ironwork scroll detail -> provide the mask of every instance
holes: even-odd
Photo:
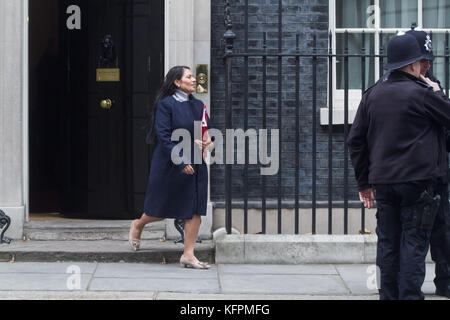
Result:
[[[1,209],[0,211],[0,244],[7,243],[5,244],[9,244],[11,243],[11,239],[8,238],[4,236],[4,235],[8,229],[11,223],[11,221],[10,217],[5,214]]]

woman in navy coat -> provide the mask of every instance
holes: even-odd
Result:
[[[212,141],[208,138],[194,141],[194,121],[201,122],[204,115],[204,104],[199,100],[193,97],[192,93],[196,90],[196,80],[191,70],[187,67],[177,66],[169,70],[157,99],[156,113],[149,137],[149,143],[156,145],[153,155],[143,214],[141,218],[132,222],[130,230],[130,245],[135,251],[139,250],[141,233],[146,224],[168,218],[184,220],[185,242],[185,248],[179,264],[184,267],[192,267],[198,269],[209,269],[208,263],[200,262],[194,255],[194,248],[201,222],[201,216],[206,216],[207,204],[208,174],[206,165],[202,156],[203,150],[212,146]],[[176,147],[179,142],[171,140],[173,132],[178,129],[184,129],[185,133],[189,132],[191,148],[191,156]],[[195,152],[200,153],[201,164],[195,164],[194,159]],[[182,161],[172,161],[172,155]]]

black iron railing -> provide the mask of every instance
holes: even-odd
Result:
[[[379,74],[383,76],[383,68],[385,59],[383,39],[383,33],[379,34],[380,54],[369,54],[366,45],[366,34],[362,33],[361,49],[359,53],[349,53],[349,32],[344,32],[344,46],[342,54],[333,51],[333,32],[328,34],[328,48],[320,50],[317,47],[317,34],[313,35],[311,52],[300,52],[300,36],[296,35],[296,46],[294,50],[283,50],[283,10],[282,0],[279,1],[278,38],[278,50],[267,50],[267,32],[260,33],[263,45],[262,50],[249,50],[248,0],[245,0],[244,47],[235,53],[234,43],[236,39],[232,23],[230,1],[225,0],[225,25],[226,31],[224,35],[225,53],[224,57],[225,71],[225,125],[227,129],[233,128],[233,96],[241,94],[244,122],[244,131],[249,128],[249,64],[250,59],[259,60],[258,65],[261,69],[261,98],[262,119],[260,129],[268,129],[268,68],[277,66],[277,126],[281,129],[283,125],[283,106],[282,93],[286,91],[283,87],[283,76],[291,76],[283,72],[283,66],[292,63],[294,72],[292,76],[295,80],[295,148],[294,152],[295,172],[294,195],[290,198],[283,197],[282,178],[284,164],[282,156],[283,137],[280,129],[279,146],[279,168],[276,181],[276,193],[270,195],[270,205],[277,208],[277,232],[282,234],[282,209],[287,206],[294,209],[294,233],[299,235],[299,220],[300,208],[311,208],[312,219],[311,234],[317,234],[317,208],[328,207],[328,234],[333,234],[333,212],[337,206],[344,209],[344,234],[348,234],[349,214],[349,206],[361,208],[361,230],[363,234],[366,229],[366,213],[364,207],[360,205],[354,183],[349,183],[350,173],[349,155],[346,143],[350,127],[349,119],[350,59],[361,59],[361,92],[365,91],[369,85],[366,79],[366,59],[379,59]],[[333,128],[334,92],[334,68],[337,59],[343,64],[344,80],[344,122],[341,126],[343,138],[341,149],[343,150],[343,189],[342,198],[333,198],[334,182],[333,170],[334,137],[336,133]],[[317,172],[318,152],[317,148],[318,130],[318,67],[324,67],[328,75],[320,74],[320,79],[327,79],[328,127],[320,132],[328,135],[328,172],[326,201],[317,197]],[[242,170],[242,198],[233,202],[232,181],[233,164],[225,164],[225,225],[228,233],[231,233],[233,219],[232,208],[237,203],[242,204],[244,215],[244,234],[249,232],[249,203],[255,204],[255,200],[249,200],[249,177],[248,158],[249,150],[248,139],[246,139],[245,148],[246,160]],[[300,200],[301,181],[300,176],[300,145],[301,129],[300,118],[311,116],[311,167],[312,171],[311,184],[311,197],[307,200]],[[312,89],[311,114],[304,114],[301,86],[302,78],[301,66],[310,64],[312,69],[310,88]],[[260,188],[261,228],[263,235],[267,230],[267,212],[268,206],[267,177],[262,174]],[[438,55],[435,59],[444,59],[445,79],[443,85],[448,97],[449,91],[449,68],[450,64],[449,33],[445,33],[445,55]],[[234,88],[235,80],[235,70],[239,70],[240,80],[238,89]],[[273,60],[273,64],[268,65],[268,59]]]

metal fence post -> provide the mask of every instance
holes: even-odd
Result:
[[[449,70],[450,66],[450,50],[449,46],[450,38],[449,32],[447,30],[445,38],[445,86],[447,97],[448,99],[450,96],[449,90],[450,74]]]
[[[224,35],[225,49],[225,56],[224,56],[226,68],[226,77],[225,81],[226,85],[225,92],[225,104],[226,122],[225,133],[227,129],[232,129],[232,80],[231,82],[232,74],[232,58],[234,42],[236,36],[232,30],[232,26],[230,6],[230,0],[225,0],[225,23],[226,31]],[[225,163],[225,176],[226,198],[226,229],[228,234],[231,234],[232,224],[232,177],[231,164]]]
[[[328,106],[329,110],[328,115],[329,119],[328,120],[328,167],[329,165],[328,172],[328,234],[332,235],[332,220],[333,214],[332,210],[333,196],[332,197],[333,192],[332,188],[333,184],[333,98],[334,100],[333,91],[333,45],[333,36],[331,30],[329,33],[329,40],[328,63],[329,80],[328,87],[329,93]]]
[[[345,31],[345,40],[344,55],[345,53],[344,62],[344,105],[344,234],[348,234],[348,177],[349,179],[348,167],[349,157],[348,152],[347,141],[349,130],[349,120],[348,116],[349,106],[349,36],[348,31]]]

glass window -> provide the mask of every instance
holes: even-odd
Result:
[[[418,23],[418,0],[380,0],[379,4],[381,13],[380,22],[381,28],[409,28],[413,22]]]
[[[353,57],[349,59],[349,72],[352,72],[349,76],[349,89],[362,89],[362,59]],[[351,54],[361,54],[363,45],[362,40],[362,33],[348,33],[349,44],[348,53]],[[365,89],[374,84],[375,78],[375,58],[365,58]],[[337,78],[336,89],[345,89],[345,70],[344,57],[339,57],[336,61],[336,66]],[[365,49],[365,54],[375,54],[375,43],[373,34],[365,34],[365,41],[364,45]],[[345,34],[336,34],[336,52],[340,54],[344,53],[345,47]]]
[[[367,28],[367,20],[369,17],[368,9],[374,5],[374,0],[336,0],[336,28]]]
[[[334,35],[336,53],[343,54],[345,47],[344,33],[346,29],[349,34],[348,53],[353,54],[361,54],[362,44],[362,31],[364,30],[366,34],[365,46],[366,54],[386,54],[387,44],[398,31],[408,31],[413,23],[415,23],[429,33],[432,28],[433,48],[435,55],[445,55],[445,31],[450,28],[450,0],[329,0],[334,1],[335,13],[335,22],[330,21]],[[349,69],[351,73],[349,80],[349,89],[361,89],[361,58],[349,58]],[[380,76],[380,66],[376,58],[367,58],[365,72],[366,86],[373,84]],[[336,60],[336,89],[344,89],[344,59],[339,56]],[[433,72],[437,75],[445,75],[445,60],[440,56],[434,61]]]
[[[380,44],[382,43],[383,47],[382,46],[383,52],[383,54],[386,55],[387,53],[387,46],[389,42],[396,34],[394,33],[383,33],[382,36],[382,42]],[[381,50],[381,47],[380,48]]]
[[[427,0],[423,2],[423,24],[424,28],[450,28],[450,0]]]
[[[445,58],[439,57],[434,60],[432,72],[435,77],[441,82],[441,86],[445,88]],[[440,55],[441,56],[445,54],[445,51],[446,35],[442,33],[438,33],[436,34],[432,34],[432,38],[433,52],[436,56]]]
[[[432,36],[434,54],[439,57],[434,60],[432,71],[434,76],[445,86],[445,71],[448,66],[444,63],[446,31],[450,31],[450,0],[329,0],[330,8],[330,30],[332,34],[332,42],[333,52],[339,55],[345,53],[345,31],[348,31],[348,54],[361,54],[363,45],[362,40],[362,34],[365,33],[365,53],[369,55],[386,55],[388,42],[400,31],[405,32],[409,30],[414,23]],[[387,63],[386,59],[381,60],[377,57],[366,57],[364,66],[361,57],[349,57],[349,110],[354,113],[358,106],[361,98],[362,78],[364,73],[365,88],[371,86],[381,77],[384,72],[382,64]],[[338,109],[342,108],[344,103],[345,75],[344,57],[335,57],[333,67],[333,93],[334,105]],[[341,120],[338,115],[335,120],[337,125]],[[353,118],[349,117],[351,123]]]

